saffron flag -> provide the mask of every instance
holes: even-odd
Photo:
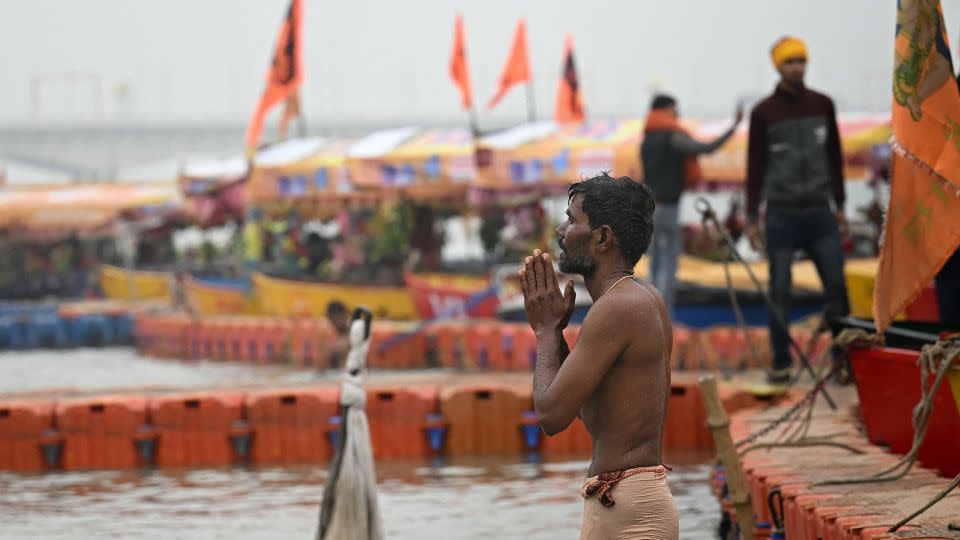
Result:
[[[516,84],[526,83],[530,81],[530,73],[526,39],[526,30],[525,20],[521,19],[518,23],[510,55],[499,79],[499,85],[497,93],[489,102],[488,109],[495,107],[508,91]]]
[[[458,14],[455,24],[455,28],[454,43],[450,63],[450,75],[454,83],[459,89],[463,108],[469,110],[472,105],[472,92],[470,82],[466,51],[466,40],[462,17]]]
[[[291,0],[286,17],[281,27],[271,64],[266,73],[266,86],[248,126],[246,137],[246,143],[249,156],[255,151],[261,135],[265,115],[276,104],[289,98],[297,91],[303,79],[302,42],[302,0]],[[288,103],[288,111],[292,111],[293,103]],[[300,109],[297,101],[296,110]]]
[[[582,100],[573,54],[573,35],[567,35],[563,73],[558,85],[555,109],[555,122],[560,123],[582,123],[585,119],[585,112]]]
[[[879,331],[886,329],[895,315],[905,309],[931,281],[947,259],[960,245],[960,97],[954,73],[939,0],[899,0],[897,17],[892,111],[894,158],[890,204],[886,218],[873,303],[873,314]]]

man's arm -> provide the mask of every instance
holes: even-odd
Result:
[[[829,168],[832,178],[833,194],[836,205],[837,212],[843,212],[845,200],[844,168],[842,147],[837,122],[835,108],[832,100],[828,100],[828,123],[827,154],[829,161]]]
[[[689,156],[713,153],[730,139],[735,132],[736,128],[736,123],[729,130],[713,141],[709,142],[701,142],[693,138],[688,134],[684,132],[676,132],[672,133],[670,141],[672,147],[683,155]]]
[[[756,107],[751,114],[748,143],[747,192],[747,215],[749,223],[756,223],[758,219],[760,202],[763,186],[763,180],[767,165],[767,150],[766,127]]]
[[[581,327],[578,341],[566,357],[565,361],[560,361],[559,351],[564,347],[562,333],[551,329],[544,329],[537,333],[537,359],[534,375],[534,407],[540,418],[541,427],[550,436],[562,431],[577,417],[582,406],[592,394],[611,366],[627,347],[633,332],[624,331],[625,323],[631,327],[636,314],[636,307],[627,298],[612,296],[597,302],[590,310]]]

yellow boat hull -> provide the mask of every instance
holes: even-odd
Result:
[[[169,298],[169,273],[162,272],[132,271],[109,265],[101,265],[99,275],[101,289],[105,297],[112,300],[156,300]]]
[[[265,315],[280,316],[296,316],[311,315],[319,317],[325,316],[327,307],[332,301],[338,301],[346,305],[349,310],[361,306],[368,307],[378,319],[401,320],[417,320],[417,312],[410,294],[405,287],[372,286],[341,284],[315,283],[278,279],[258,273],[253,276],[255,296],[260,312]]]

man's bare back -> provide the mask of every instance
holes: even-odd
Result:
[[[662,464],[662,442],[670,385],[670,355],[672,347],[672,328],[660,296],[651,285],[630,278],[599,299],[591,309],[582,326],[591,325],[598,317],[592,317],[593,313],[623,306],[636,314],[628,320],[624,320],[614,330],[631,336],[629,344],[613,363],[580,411],[580,415],[593,439],[593,454],[589,475]]]

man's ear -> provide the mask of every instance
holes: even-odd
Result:
[[[598,251],[605,252],[613,246],[614,236],[611,228],[607,225],[603,225],[594,230],[596,242],[596,247]]]

